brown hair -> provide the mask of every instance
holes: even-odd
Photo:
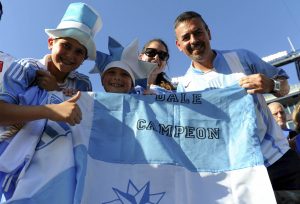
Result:
[[[165,47],[167,53],[169,54],[169,50],[167,45],[162,39],[158,38],[155,38],[150,40],[143,46],[142,51],[142,53],[144,53],[148,47],[152,42],[157,42],[161,44]]]
[[[194,18],[198,18],[202,21],[204,25],[206,30],[209,30],[209,27],[208,26],[200,14],[196,12],[192,11],[188,11],[181,13],[176,19],[174,23],[174,31],[178,26],[179,24],[183,22],[188,21]]]

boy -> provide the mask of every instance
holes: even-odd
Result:
[[[88,5],[83,3],[71,3],[67,9],[65,14],[56,29],[46,29],[45,31],[49,36],[48,43],[48,47],[51,51],[51,55],[46,55],[43,60],[29,59],[23,59],[15,61],[7,71],[4,77],[4,81],[0,98],[0,108],[2,113],[0,117],[0,125],[6,125],[35,120],[44,118],[56,121],[63,121],[73,125],[78,124],[81,119],[81,112],[76,102],[80,96],[79,93],[67,101],[60,104],[51,104],[47,105],[33,104],[27,104],[31,106],[18,106],[20,103],[20,95],[25,94],[29,87],[39,84],[43,88],[49,78],[55,79],[57,83],[52,83],[50,90],[61,90],[65,88],[71,88],[80,91],[92,91],[91,84],[87,76],[82,75],[75,71],[85,59],[95,60],[96,56],[96,47],[93,38],[100,29],[102,25],[101,19],[98,13]]]
[[[89,6],[83,3],[71,3],[67,9],[60,23],[56,29],[46,29],[45,31],[49,36],[48,43],[48,47],[51,51],[51,55],[46,55],[43,60],[29,59],[23,59],[15,61],[5,73],[4,77],[2,90],[0,93],[0,125],[10,125],[20,123],[27,123],[27,125],[14,137],[2,142],[0,137],[0,145],[2,160],[7,162],[2,163],[1,169],[0,182],[1,186],[0,193],[3,191],[7,199],[11,198],[14,192],[20,174],[24,174],[29,163],[34,162],[33,153],[35,149],[41,148],[46,144],[63,145],[69,138],[70,129],[64,122],[74,125],[80,123],[81,119],[81,111],[79,107],[76,103],[80,96],[80,92],[68,100],[63,102],[56,98],[49,97],[46,91],[38,88],[36,84],[43,88],[47,85],[48,90],[61,90],[67,88],[71,88],[80,91],[92,91],[91,84],[87,76],[82,75],[75,71],[85,59],[95,60],[96,56],[96,47],[93,39],[95,35],[100,29],[102,25],[101,19],[98,13]],[[15,155],[5,154],[8,148],[17,150]],[[34,134],[26,132],[27,129],[34,130]],[[48,84],[48,80],[54,80],[54,83]],[[11,166],[16,166],[17,169],[12,170]],[[33,123],[26,122],[39,120]],[[3,158],[7,157],[11,158],[4,160]],[[15,143],[22,144],[16,146]],[[48,120],[41,120],[39,119],[50,119]],[[55,140],[59,141],[54,144]],[[54,159],[59,160],[56,156]],[[6,179],[10,179],[8,183]]]
[[[110,56],[97,50],[97,55],[96,64],[93,70],[90,71],[90,73],[100,73],[101,77],[101,81],[105,91],[113,93],[130,93],[133,89],[135,85],[135,80],[140,79],[147,78],[152,70],[155,68],[156,64],[142,61],[138,59],[138,42],[136,39],[125,48],[121,44],[109,36],[108,48],[110,51]]]

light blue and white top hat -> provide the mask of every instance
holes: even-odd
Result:
[[[97,32],[99,32],[102,27],[102,21],[100,15],[92,8],[88,5],[84,3],[79,2],[77,3],[71,3],[68,7],[64,15],[56,29],[45,29],[45,31],[50,37],[57,38],[64,37],[68,37],[72,38],[76,40],[81,44],[86,47],[88,57],[91,61],[96,59],[96,46],[93,38]]]
[[[120,43],[113,38],[109,37],[108,43],[108,47],[110,54],[102,53],[104,52],[97,51],[97,57],[95,61],[95,66],[89,73],[100,73],[101,77],[109,69],[113,67],[118,67],[128,72],[132,79],[134,86],[135,84],[135,80],[148,78],[149,75],[158,64],[142,61],[138,59],[138,40],[136,39],[130,43],[125,49]]]

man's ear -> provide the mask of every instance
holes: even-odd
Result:
[[[48,39],[48,49],[51,50],[52,50],[54,42],[54,38],[50,37]]]
[[[176,40],[175,43],[177,47],[179,50],[179,51],[183,51],[182,50],[180,46],[180,42],[179,44],[178,40]]]

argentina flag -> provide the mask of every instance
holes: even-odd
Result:
[[[78,103],[83,113],[83,119],[81,124],[71,127],[58,123],[48,121],[44,132],[35,148],[35,152],[29,166],[19,179],[12,197],[7,203],[19,204],[40,203],[46,204],[50,203],[117,204],[202,204],[235,203],[239,204],[276,203],[274,195],[260,148],[259,134],[263,134],[258,124],[255,100],[241,87],[235,85],[228,88],[197,92],[145,96],[141,95],[116,94],[110,93],[83,93]],[[61,93],[54,93],[48,96],[57,100],[63,100]]]

